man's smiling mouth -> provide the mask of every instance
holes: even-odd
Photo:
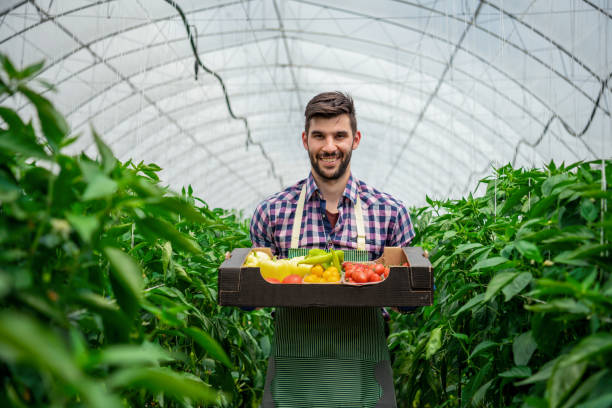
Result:
[[[340,159],[341,158],[337,155],[333,155],[335,156],[331,156],[319,157],[319,160],[326,163],[332,163]]]

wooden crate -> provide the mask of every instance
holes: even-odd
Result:
[[[261,276],[259,267],[243,267],[245,260],[250,251],[257,248],[238,248],[233,251],[230,258],[223,262],[218,273],[218,301],[220,305],[251,307],[259,307],[296,306],[301,307],[324,306],[348,306],[363,307],[388,306],[392,307],[407,306],[427,306],[433,304],[433,272],[431,264],[420,247],[385,247],[383,256],[378,260],[390,267],[389,277],[379,283],[359,286],[340,284],[270,284]],[[407,261],[409,266],[400,266]]]

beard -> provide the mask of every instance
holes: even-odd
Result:
[[[345,173],[347,169],[351,159],[352,151],[349,151],[346,155],[342,153],[335,153],[331,155],[327,154],[322,154],[320,158],[325,158],[336,157],[341,159],[340,163],[336,171],[330,175],[326,174],[319,164],[319,159],[313,154],[309,152],[309,156],[311,163],[312,167],[319,177],[325,180],[336,180],[342,177]]]

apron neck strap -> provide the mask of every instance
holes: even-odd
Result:
[[[291,242],[290,248],[299,248],[299,244],[301,232],[301,224],[306,193],[306,184],[304,184],[301,190],[297,205],[292,229]],[[355,213],[357,232],[357,249],[361,250],[365,250],[365,233],[362,204],[358,194],[356,198]]]
[[[362,207],[362,203],[360,199],[357,193],[355,208],[355,214],[357,230],[357,250],[365,250],[365,232],[363,216]]]
[[[303,187],[302,187],[298,201],[294,219],[292,231],[291,244],[290,248],[299,248],[300,235],[301,231],[301,222],[303,213],[303,209],[305,201],[306,191],[306,183],[304,183]]]

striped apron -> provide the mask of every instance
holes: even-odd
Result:
[[[275,334],[267,372],[262,403],[262,408],[335,407],[358,407],[395,408],[396,404],[392,372],[380,308],[334,307],[296,308],[277,308],[275,316]],[[305,185],[301,191],[292,232],[291,248],[298,248],[305,194]],[[355,214],[358,233],[358,249],[365,250],[365,236],[361,202],[357,197]]]

